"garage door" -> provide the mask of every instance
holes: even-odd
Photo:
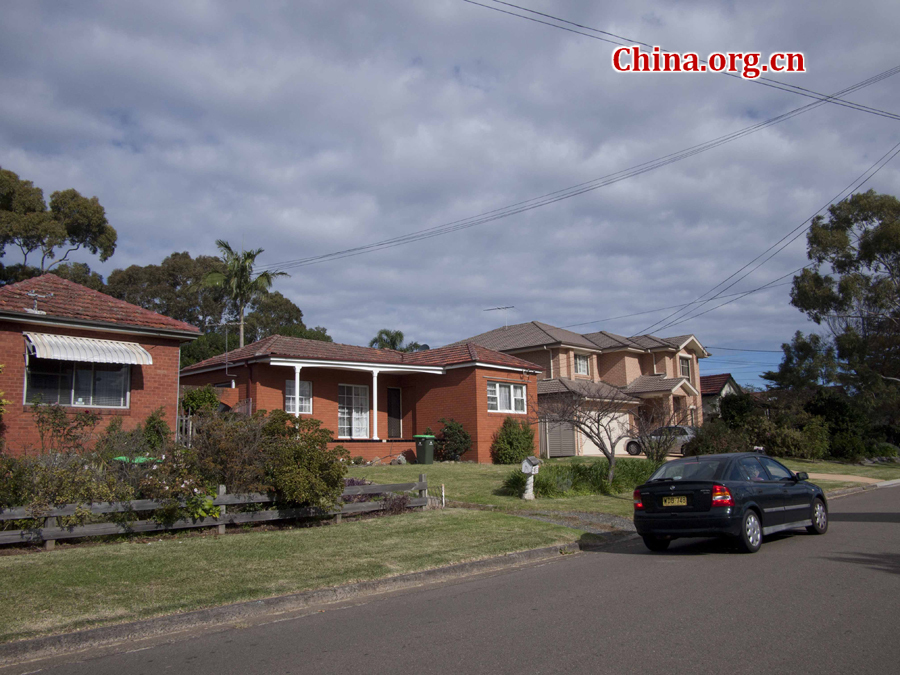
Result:
[[[544,432],[542,435],[545,455],[549,457],[557,457],[576,456],[575,434],[574,427],[569,423],[561,423],[559,424],[545,424],[542,430]]]

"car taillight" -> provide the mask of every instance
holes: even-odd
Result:
[[[634,509],[637,510],[643,510],[644,508],[640,491],[636,488],[633,493]]]
[[[712,489],[712,507],[731,507],[735,505],[734,501],[729,489],[727,487],[720,485],[714,485]]]

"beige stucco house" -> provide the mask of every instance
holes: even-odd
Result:
[[[632,413],[649,406],[663,406],[672,411],[677,423],[693,426],[702,425],[703,413],[700,386],[699,360],[710,355],[694,335],[663,337],[648,335],[626,337],[604,331],[582,334],[535,321],[489,331],[465,340],[501,352],[506,353],[542,366],[544,370],[538,376],[538,394],[555,392],[571,382],[588,381],[598,385],[613,387],[635,400],[630,412],[621,414],[621,426],[626,430]],[[548,456],[587,455],[601,454],[600,450],[572,429],[559,427],[541,430],[542,455]],[[625,438],[616,445],[616,453],[624,452]]]

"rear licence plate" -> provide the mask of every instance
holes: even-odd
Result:
[[[668,497],[663,497],[662,502],[663,507],[679,506],[687,506],[687,496],[672,496]]]

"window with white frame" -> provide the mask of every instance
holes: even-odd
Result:
[[[339,385],[338,400],[338,438],[369,438],[369,399],[368,386],[362,385]]]
[[[26,373],[25,402],[88,407],[121,408],[129,408],[130,366],[125,364],[87,363],[29,357]]]
[[[501,383],[499,382],[487,382],[488,411],[497,412],[525,414],[526,410],[526,389],[525,385]]]
[[[286,380],[285,391],[284,409],[286,412],[293,413],[297,412],[305,414],[312,414],[312,385],[310,381],[305,381],[301,380],[299,383],[299,409],[295,409],[295,393],[294,391],[295,379]]]
[[[690,379],[691,377],[691,359],[686,357],[679,357],[680,364],[680,368],[681,376]]]
[[[575,374],[580,375],[590,375],[590,357],[586,355],[575,354]]]

